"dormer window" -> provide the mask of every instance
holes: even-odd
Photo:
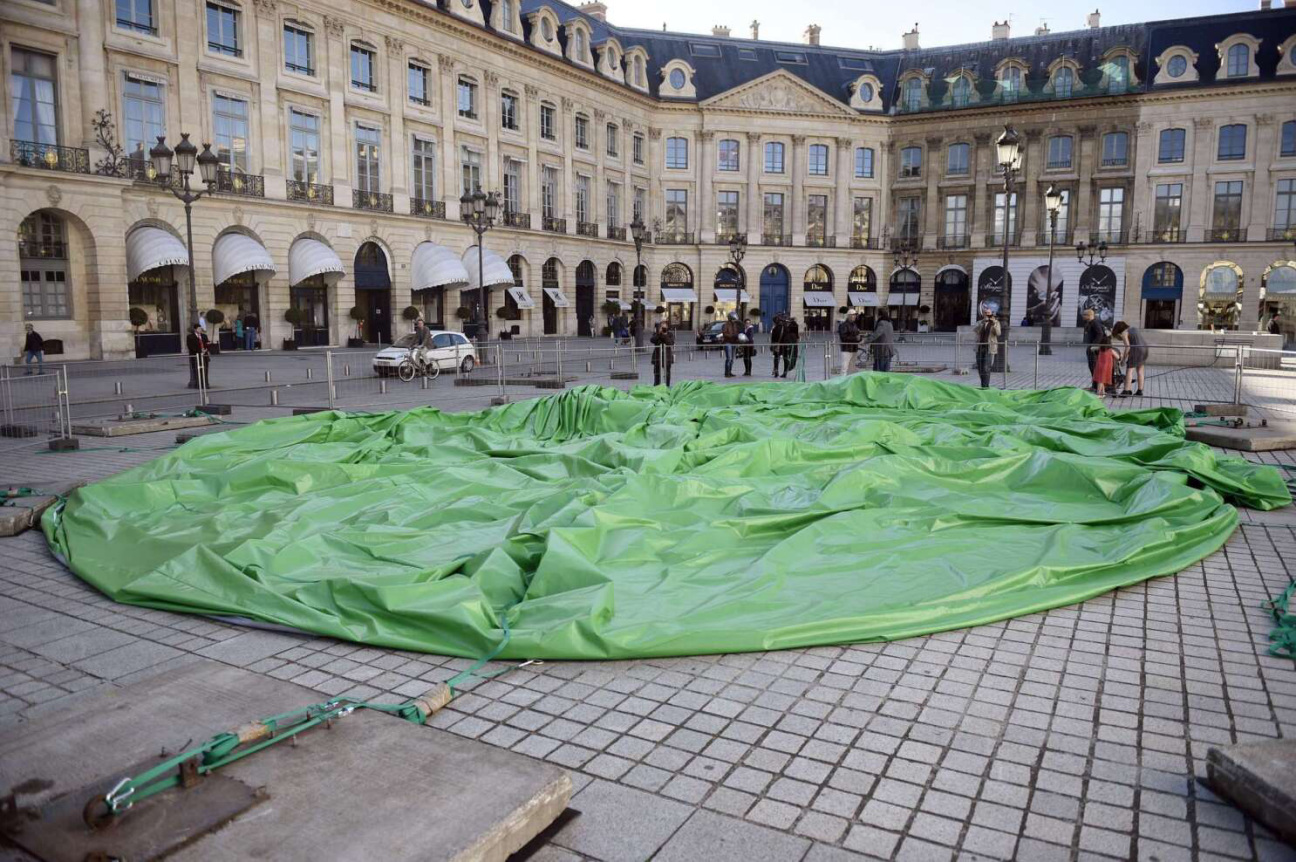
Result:
[[[669,78],[670,85],[675,89],[682,89],[686,82],[686,77],[681,69],[678,68],[671,71]]]
[[[1168,62],[1166,67],[1168,76],[1173,79],[1181,78],[1186,72],[1188,63],[1186,58],[1181,54],[1175,54]]]
[[[1014,64],[1003,68],[1001,83],[1004,101],[1015,101],[1021,92],[1022,84],[1022,69]]]
[[[955,81],[951,90],[952,98],[952,105],[956,108],[966,107],[969,103],[971,95],[972,86],[970,80],[965,76],[960,75]]]
[[[912,77],[905,82],[903,93],[903,103],[905,111],[918,111],[921,107],[923,83],[921,79],[916,77]]]
[[[501,20],[500,24],[503,31],[511,34],[515,34],[516,0],[502,0],[501,5]]]
[[[547,42],[553,41],[554,35],[554,30],[553,25],[550,19],[546,17],[541,20],[540,30],[542,38]]]
[[[1075,72],[1070,66],[1063,66],[1056,71],[1053,80],[1054,95],[1058,98],[1070,98],[1073,94],[1075,78]]]
[[[574,36],[574,57],[577,61],[586,62],[588,57],[587,40],[584,31],[576,28]]]
[[[1112,58],[1108,72],[1108,93],[1113,94],[1119,94],[1125,92],[1128,88],[1130,76],[1130,61],[1127,55],[1122,54]]]
[[[1244,44],[1234,44],[1227,51],[1227,77],[1231,78],[1246,77],[1249,71],[1250,61],[1250,51],[1248,46]]]

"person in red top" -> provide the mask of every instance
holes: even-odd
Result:
[[[1099,397],[1105,397],[1107,388],[1113,385],[1113,370],[1117,356],[1112,344],[1110,336],[1104,335],[1098,343],[1092,379]]]

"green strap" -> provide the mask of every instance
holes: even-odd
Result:
[[[503,635],[499,643],[467,669],[452,677],[446,684],[454,697],[455,688],[470,678],[475,676],[481,679],[489,679],[511,670],[512,666],[486,673],[477,673],[480,669],[500,654],[511,640],[511,630],[508,620],[508,615],[516,603],[503,609],[500,616]]]
[[[1281,655],[1296,659],[1296,613],[1292,613],[1292,600],[1296,590],[1296,579],[1294,579],[1281,594],[1265,603],[1265,607],[1270,610],[1275,621],[1275,626],[1269,636],[1270,644],[1268,652],[1272,655]]]

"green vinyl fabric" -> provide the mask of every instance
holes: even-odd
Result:
[[[376,414],[321,413],[274,420],[193,440],[172,454],[79,490],[42,521],[50,546],[78,575],[120,602],[178,611],[237,616],[374,645],[475,657],[499,648],[503,658],[595,659],[747,651],[899,638],[984,623],[1061,606],[1186,567],[1222,546],[1238,523],[1234,503],[1268,510],[1292,502],[1280,473],[1184,440],[1183,416],[1173,408],[1114,413],[1083,390],[988,391],[896,374],[858,374],[824,383],[725,386],[701,382],[626,392],[593,386],[476,413],[443,413],[431,408]]]

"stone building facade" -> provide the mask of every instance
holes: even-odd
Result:
[[[193,269],[198,308],[259,317],[264,347],[387,340],[408,330],[407,306],[452,329],[478,299],[475,236],[459,219],[460,195],[476,187],[502,194],[507,215],[484,238],[490,328],[526,335],[598,333],[606,323],[605,302],[631,300],[638,259],[649,310],[691,329],[731,309],[741,286],[765,316],[786,308],[811,328],[830,329],[843,308],[889,308],[909,326],[948,331],[969,321],[978,303],[994,296],[1004,235],[1010,243],[1013,323],[1028,315],[1050,235],[1042,197],[1051,184],[1067,195],[1054,238],[1064,326],[1088,303],[1149,327],[1251,329],[1275,306],[1296,301],[1296,9],[1111,27],[1092,17],[1084,30],[1014,38],[997,23],[987,43],[922,49],[916,27],[897,52],[822,47],[813,25],[802,44],[615,28],[599,2],[576,8],[550,0],[10,0],[0,8],[4,77],[0,153],[0,353],[17,356],[28,321],[73,358],[113,358],[172,351],[190,314],[183,205],[149,173],[146,154],[158,135],[212,144],[222,161],[216,191],[193,205]],[[1025,148],[1014,197],[1004,200],[994,141],[1006,123],[1022,134]],[[1106,261],[1077,265],[1075,244],[1106,242]],[[639,217],[651,233],[639,259],[628,227]],[[741,266],[728,266],[731,233],[748,240]]]

